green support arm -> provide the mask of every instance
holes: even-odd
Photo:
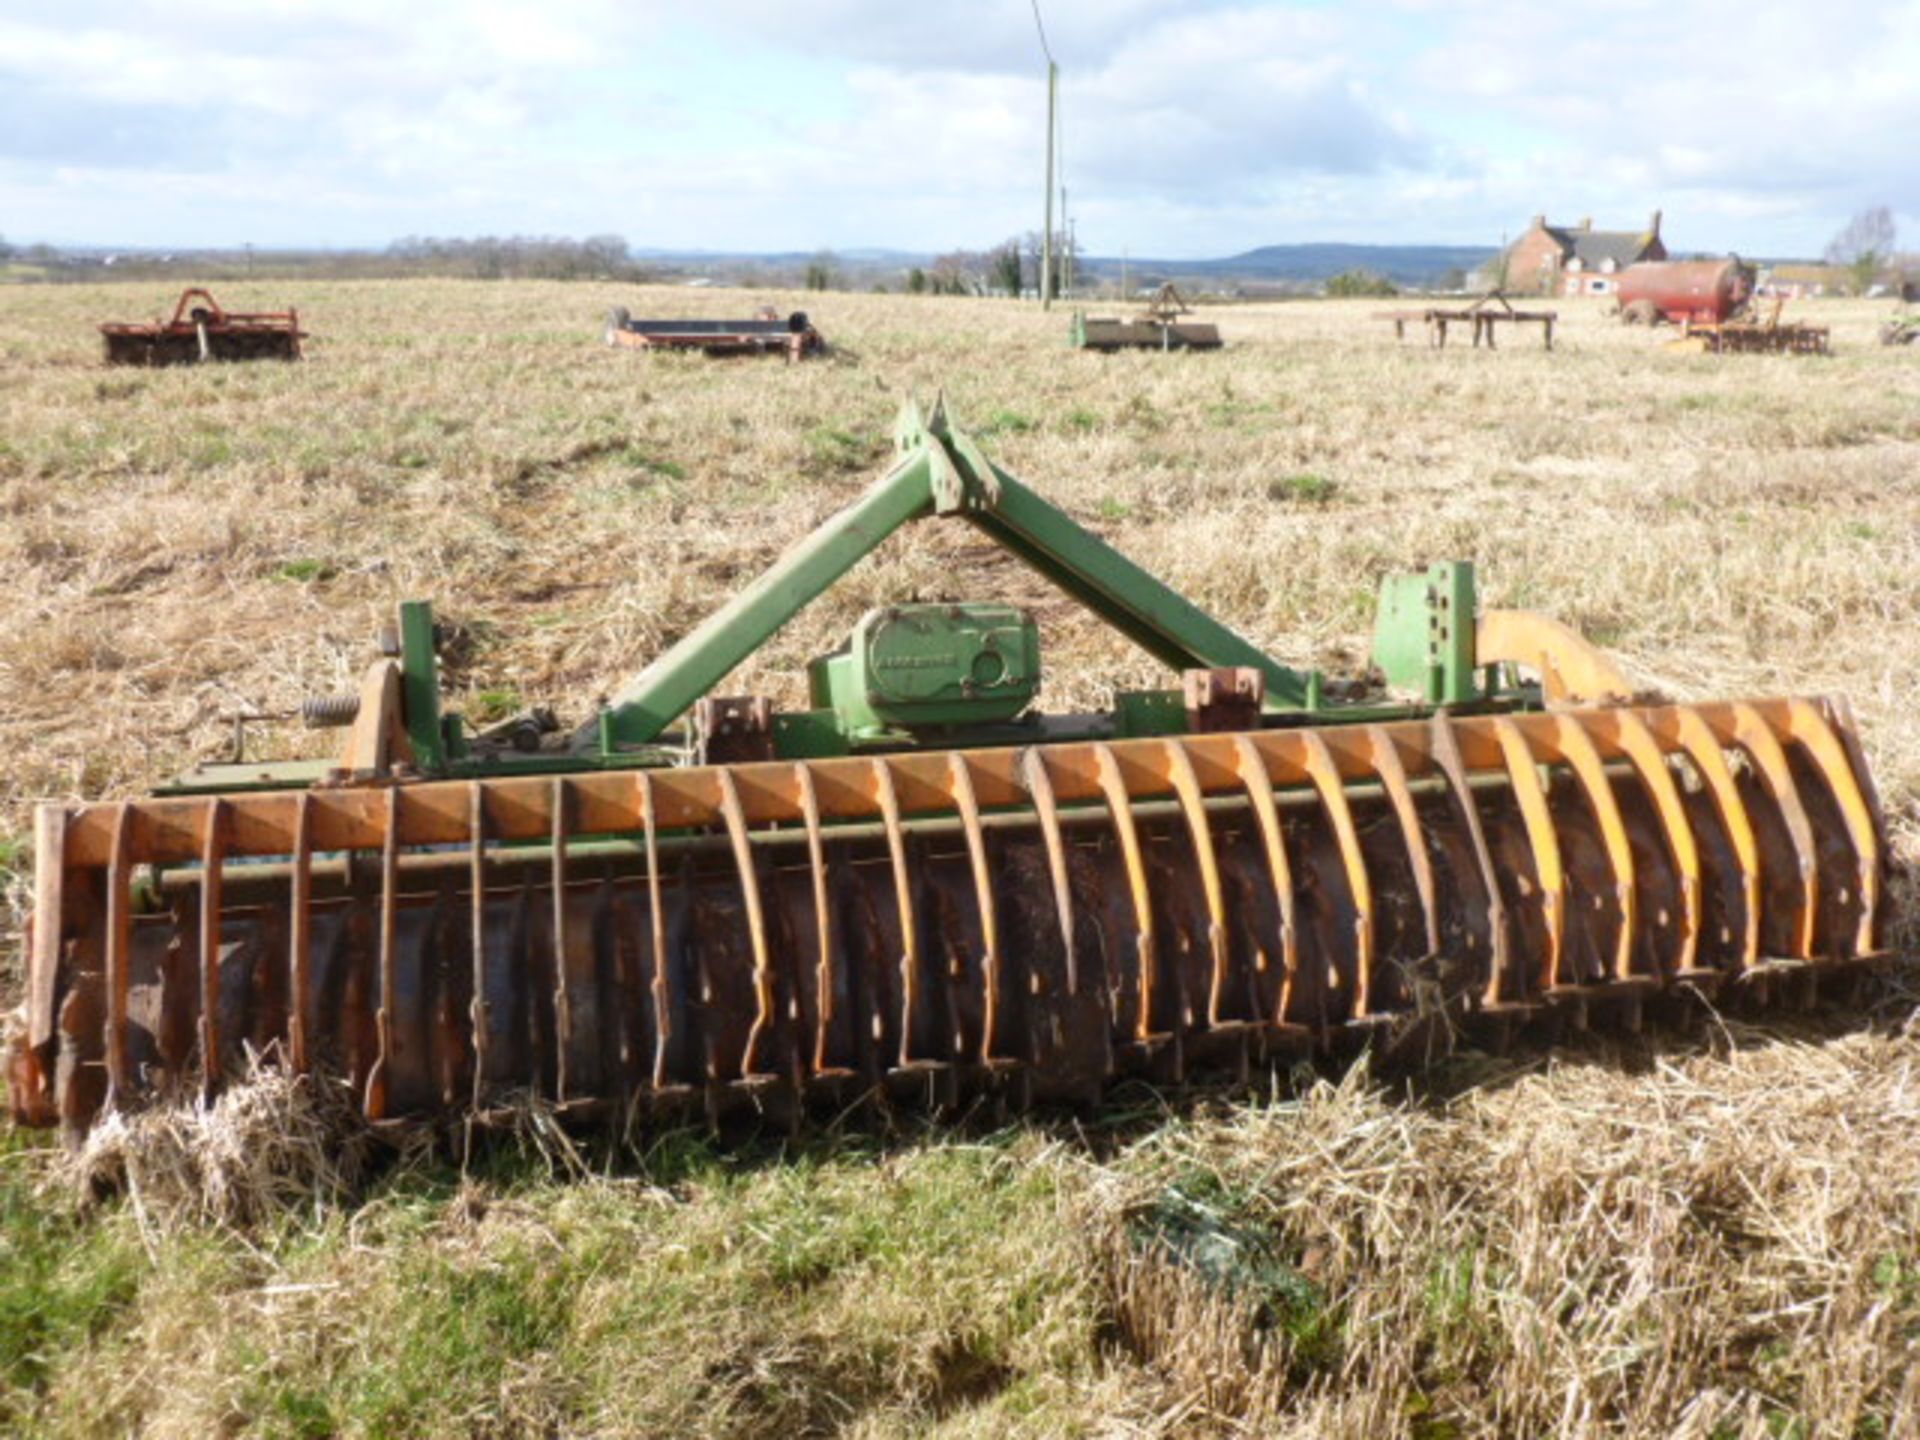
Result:
[[[905,408],[894,432],[900,458],[886,475],[656,660],[617,694],[576,742],[607,754],[650,743],[807,605],[902,525],[928,515],[960,515],[1166,664],[1178,669],[1248,666],[1264,672],[1269,710],[1295,710],[1318,704],[1317,678],[1282,665],[1130,561],[985,458],[973,441],[948,423],[943,402],[924,423],[916,407]]]
[[[1267,710],[1284,711],[1315,707],[1318,696],[1317,677],[1286,667],[1083,528],[985,457],[965,434],[951,431],[946,437],[953,460],[964,471],[969,494],[990,494],[992,503],[963,512],[971,523],[1173,670],[1250,666],[1263,672]]]
[[[657,658],[611,699],[588,736],[606,753],[651,742],[804,608],[900,527],[931,509],[928,453],[923,449],[905,451],[886,475],[786,554],[770,569]]]

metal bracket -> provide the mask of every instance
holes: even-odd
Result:
[[[1223,667],[1208,669],[1190,669],[1182,673],[1182,691],[1190,733],[1240,732],[1259,728],[1261,710],[1265,696],[1265,678],[1263,672],[1253,667]]]

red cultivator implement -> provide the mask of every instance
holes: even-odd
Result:
[[[108,322],[98,326],[105,340],[105,359],[111,364],[159,366],[220,360],[299,359],[304,332],[299,329],[297,311],[235,313],[224,310],[205,288],[184,290],[170,320],[144,323]]]

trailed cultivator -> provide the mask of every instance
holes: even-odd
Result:
[[[1879,332],[1879,343],[1890,346],[1920,344],[1920,310],[1898,314],[1881,326]]]
[[[1764,320],[1749,310],[1736,318],[1715,322],[1684,322],[1682,336],[1668,343],[1670,348],[1699,350],[1708,353],[1777,353],[1830,355],[1830,328],[1780,320],[1785,298],[1778,296]]]
[[[1164,284],[1147,306],[1134,318],[1090,317],[1077,310],[1072,317],[1069,341],[1071,348],[1110,352],[1123,349],[1196,350],[1220,349],[1223,344],[1217,327],[1211,323],[1181,319],[1192,310],[1175,286],[1171,283]]]
[[[208,765],[151,798],[40,809],[26,1029],[11,1064],[17,1117],[82,1131],[106,1108],[217,1089],[255,1053],[348,1078],[374,1119],[486,1115],[530,1091],[574,1115],[649,1119],[758,1109],[791,1116],[856,1099],[1086,1101],[1121,1074],[1175,1081],[1387,1037],[1504,1032],[1549,1012],[1632,1023],[1645,999],[1683,986],[1793,999],[1878,953],[1885,849],[1872,787],[1843,704],[1797,697],[1676,706],[1643,696],[1578,636],[1539,615],[1477,609],[1471,567],[1454,563],[1385,582],[1370,676],[1347,682],[1286,667],[1149,576],[994,464],[943,413],[906,411],[891,470],[569,734],[541,716],[475,734],[441,707],[431,612],[410,602],[355,698],[312,708],[352,727],[335,760]],[[1035,622],[1006,604],[908,604],[869,612],[843,648],[812,663],[808,709],[712,693],[736,666],[897,527],[921,519],[963,523],[999,542],[1181,675],[1177,689],[1120,694],[1105,714],[1041,715]]]
[[[109,364],[160,366],[222,360],[299,359],[305,333],[299,329],[297,311],[244,313],[225,311],[205,288],[184,290],[170,320],[145,323],[107,322],[98,327],[105,340],[105,358]]]
[[[796,311],[783,318],[771,307],[762,307],[753,318],[735,320],[635,319],[625,307],[614,307],[608,314],[604,337],[610,347],[649,350],[696,350],[710,357],[781,354],[792,362],[826,353],[826,342],[804,313]]]

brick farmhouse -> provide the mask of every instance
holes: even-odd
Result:
[[[1504,251],[1504,288],[1512,292],[1570,296],[1612,294],[1616,288],[1616,272],[1636,262],[1665,260],[1668,254],[1660,236],[1661,212],[1656,210],[1643,231],[1596,231],[1589,218],[1572,227],[1549,225],[1544,216],[1535,216],[1527,230]]]

